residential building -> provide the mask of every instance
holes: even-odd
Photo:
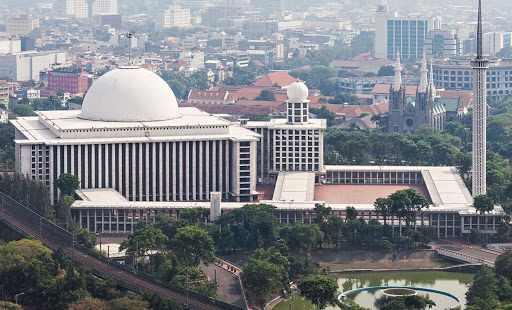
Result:
[[[21,52],[22,50],[22,46],[21,39],[19,38],[4,36],[0,36],[0,54],[5,54]]]
[[[179,6],[166,6],[162,9],[157,11],[155,21],[155,29],[165,29],[175,27],[191,27],[191,22],[190,9],[186,8],[183,8]]]
[[[400,17],[397,11],[390,11],[384,6],[376,12],[375,23],[375,57],[393,59],[399,51],[403,59],[420,59],[424,51],[424,41],[429,31],[434,29],[435,18]]]
[[[2,104],[6,106],[7,107],[9,103],[10,88],[8,84],[9,83],[6,83],[0,82],[0,104]]]
[[[85,74],[84,68],[78,68],[71,67],[67,68],[58,68],[48,72],[48,90],[55,91],[61,91],[65,93],[75,94],[86,93],[88,89],[89,85],[89,78],[87,74]]]
[[[8,18],[6,22],[6,32],[11,35],[25,36],[35,29],[39,27],[39,19],[31,17],[27,15],[23,15],[21,16]]]
[[[181,60],[185,61],[189,63],[190,67],[197,69],[205,69],[204,53],[203,51],[197,50],[193,50],[191,51],[184,51],[179,53],[179,60]]]
[[[29,51],[27,52],[22,52],[10,54],[0,54],[0,79],[6,79],[16,81],[30,81],[28,80],[40,81],[40,72],[46,72],[54,66],[64,64],[66,63],[66,52],[43,52]]]
[[[462,55],[462,42],[457,34],[452,30],[444,30],[436,29],[428,32],[424,41],[424,46],[427,58],[441,58],[454,57]]]

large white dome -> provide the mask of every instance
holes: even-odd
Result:
[[[85,96],[82,106],[82,111],[78,118],[99,121],[125,122],[138,121],[158,121],[167,120],[179,117],[178,105],[175,95],[169,86],[164,80],[154,73],[139,67],[122,67],[108,72],[95,81]]]
[[[287,93],[288,101],[296,103],[302,102],[306,101],[309,95],[309,91],[307,87],[304,82],[298,81],[289,85],[287,89]]]

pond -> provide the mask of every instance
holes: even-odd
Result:
[[[445,272],[439,271],[425,271],[423,272],[401,272],[379,273],[349,274],[338,275],[338,283],[341,291],[346,291],[362,287],[381,286],[411,286],[429,288],[448,292],[458,297],[461,302],[461,305],[465,305],[465,294],[469,285],[473,280],[474,274]],[[305,300],[296,293],[292,298],[281,303],[274,308],[277,310],[290,310],[290,303],[292,310],[315,310],[315,308],[310,302]],[[377,309],[374,304],[377,299],[382,296],[382,291],[369,291],[362,292],[349,296],[362,306],[371,309]],[[438,305],[432,309],[444,309],[455,306],[457,303],[450,298],[445,296],[429,293],[428,296]],[[337,307],[328,307],[327,309],[331,310],[338,309]],[[419,295],[427,295],[427,293],[419,292]]]

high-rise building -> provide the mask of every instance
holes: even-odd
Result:
[[[477,38],[477,57],[471,61],[473,68],[473,90],[474,94],[473,117],[473,161],[472,184],[472,191],[473,197],[486,193],[486,128],[487,106],[486,98],[487,96],[486,85],[486,75],[489,65],[489,61],[483,57],[482,34],[482,21],[481,0],[479,0]]]
[[[462,43],[458,35],[454,31],[446,30],[435,29],[428,32],[424,41],[424,48],[427,58],[443,58],[459,56],[462,54]]]
[[[404,17],[399,17],[398,12],[387,10],[387,6],[379,6],[380,10],[376,12],[375,23],[375,57],[393,59],[398,51],[401,55],[403,59],[421,59],[424,49],[424,41],[429,31],[434,29],[436,19],[432,18]]]
[[[155,21],[155,29],[165,29],[173,27],[191,27],[191,20],[190,9],[186,8],[182,8],[181,6],[164,6],[162,9],[157,10]]]
[[[7,19],[6,24],[6,32],[11,35],[15,35],[24,36],[28,35],[30,32],[39,27],[39,19],[30,17],[31,16],[23,15],[19,17],[12,17]]]
[[[69,15],[78,18],[87,18],[98,15],[112,15],[118,13],[118,0],[63,0],[60,4],[64,7],[61,7],[62,11],[65,15]]]

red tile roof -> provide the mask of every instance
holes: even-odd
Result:
[[[473,106],[473,94],[471,91],[451,90],[444,90],[438,92],[441,97],[441,98],[456,99],[460,99],[463,106],[467,108]]]
[[[330,111],[336,114],[340,117],[355,118],[359,117],[362,113],[367,112],[373,115],[380,114],[384,114],[389,112],[389,101],[385,101],[380,103],[371,105],[352,105],[334,104],[330,104],[320,103],[310,104],[310,107],[315,108],[320,108],[324,106]]]
[[[284,87],[282,86],[287,86],[291,84],[297,80],[286,72],[274,72],[266,75],[262,77],[257,81],[254,84],[254,86],[259,86],[272,87],[277,84],[279,86]]]
[[[180,103],[179,106],[182,107],[195,107],[201,110],[211,114],[218,114],[241,115],[253,114],[262,115],[269,115],[273,113],[278,112],[275,107],[269,106],[262,106],[240,105],[227,105],[205,104],[200,104]]]
[[[217,100],[234,101],[234,98],[230,95],[228,91],[208,91],[202,90],[192,89],[189,94],[188,99],[189,101],[194,100]]]

